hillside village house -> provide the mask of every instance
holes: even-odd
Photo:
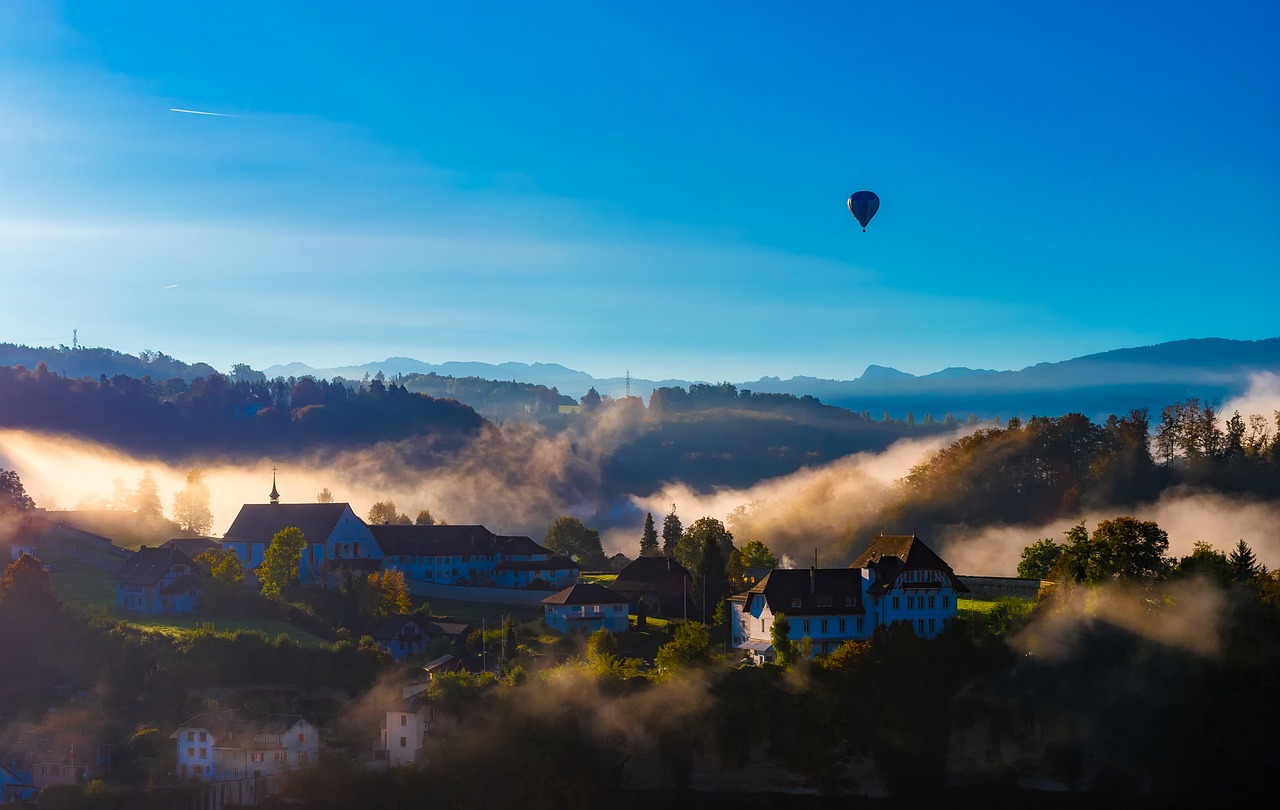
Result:
[[[385,717],[381,721],[380,747],[375,747],[375,759],[384,759],[390,767],[423,763],[423,751],[428,734],[434,725],[433,707],[425,695],[426,683],[406,688],[404,698],[384,708]]]
[[[0,803],[13,803],[30,801],[35,798],[37,791],[33,784],[31,771],[18,768],[16,761],[11,761],[8,766],[0,764]]]
[[[286,773],[316,766],[319,755],[319,735],[317,729],[303,717],[295,715],[272,715],[256,718],[233,711],[199,714],[184,723],[170,735],[176,745],[178,776],[182,779],[225,784],[217,796],[221,803],[253,804],[282,790]]]
[[[849,569],[774,569],[744,594],[731,598],[732,644],[756,662],[771,661],[777,656],[771,641],[772,624],[779,613],[788,617],[791,640],[810,639],[812,654],[830,653],[849,640],[870,638],[877,627],[906,621],[917,635],[928,638],[937,635],[956,614],[957,595],[968,591],[950,567],[916,536],[879,536]]]
[[[590,633],[600,629],[605,629],[616,633],[625,632],[628,628],[628,598],[604,586],[594,583],[578,583],[542,600],[544,608],[544,622],[550,628],[565,634],[572,632]]]
[[[270,504],[244,504],[220,544],[235,553],[250,571],[261,564],[265,551],[276,534],[290,526],[300,529],[306,541],[298,570],[301,583],[317,585],[346,571],[367,575],[385,568],[402,572],[407,580],[434,584],[553,589],[576,583],[580,567],[570,559],[557,555],[527,537],[496,535],[481,525],[368,525],[345,503],[282,504],[273,482]]]
[[[663,556],[638,558],[624,567],[610,586],[611,590],[626,596],[634,608],[638,609],[643,601],[647,615],[674,618],[686,618],[696,612],[691,610],[690,594],[692,590],[692,578],[687,569],[675,559]]]
[[[144,546],[123,563],[113,576],[116,581],[116,608],[151,615],[183,614],[195,611],[203,591],[202,575],[190,557],[175,548],[148,548]]]

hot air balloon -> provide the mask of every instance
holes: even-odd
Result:
[[[860,224],[865,232],[867,225],[877,212],[880,202],[878,196],[870,191],[863,190],[856,192],[849,197],[847,204],[850,211]]]

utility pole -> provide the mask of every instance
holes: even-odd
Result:
[[[625,387],[626,397],[629,399],[631,396],[631,382],[629,372],[629,368],[626,372],[626,380]]]

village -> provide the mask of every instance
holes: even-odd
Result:
[[[129,551],[100,536],[58,524],[58,513],[36,513],[9,549],[11,562],[50,570],[41,553],[60,561],[51,567],[57,583],[59,568],[93,560],[114,598],[103,608],[124,622],[179,622],[208,633],[232,605],[244,612],[247,599],[270,591],[283,547],[288,545],[286,581],[294,594],[363,601],[362,609],[346,614],[360,630],[358,650],[392,676],[379,684],[383,700],[365,709],[377,722],[362,741],[333,733],[331,713],[290,712],[280,700],[237,701],[236,690],[203,688],[205,710],[156,733],[169,749],[161,755],[169,784],[198,788],[201,806],[255,805],[285,789],[291,777],[316,767],[324,756],[338,755],[372,769],[422,766],[436,719],[436,697],[442,677],[518,677],[516,671],[583,656],[594,661],[601,645],[635,674],[662,667],[663,645],[674,644],[684,628],[712,626],[720,656],[751,667],[832,654],[849,642],[866,642],[892,624],[926,640],[941,634],[962,610],[1002,597],[1033,601],[1042,583],[1036,579],[961,577],[916,535],[877,536],[849,568],[745,568],[727,588],[714,621],[707,611],[707,573],[661,553],[632,558],[616,553],[604,571],[588,571],[573,559],[524,536],[497,535],[481,525],[380,524],[364,521],[347,502],[283,503],[274,480],[267,503],[244,504],[222,537],[182,537]],[[65,727],[52,736],[35,729],[0,741],[0,778],[5,802],[31,801],[54,786],[86,786],[111,774],[111,743]],[[338,631],[352,646],[352,630]]]

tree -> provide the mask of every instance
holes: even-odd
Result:
[[[1232,579],[1237,582],[1246,582],[1252,580],[1259,573],[1259,567],[1253,551],[1244,540],[1240,539],[1237,545],[1232,551],[1228,558],[1228,563]]]
[[[1061,558],[1063,546],[1048,538],[1044,538],[1034,542],[1023,549],[1017,570],[1018,576],[1023,578],[1044,580],[1049,578],[1050,574]]]
[[[779,567],[779,560],[764,543],[756,539],[745,544],[741,550],[744,567],[771,570]]]
[[[58,601],[51,586],[49,574],[33,556],[24,553],[16,560],[8,565],[0,582],[0,606],[3,610],[4,621],[10,621],[52,617],[58,610]]]
[[[665,518],[662,533],[663,542],[662,549],[663,556],[670,558],[675,555],[676,546],[682,534],[683,528],[680,519],[677,515],[675,504],[672,504],[672,510]]]
[[[689,526],[682,534],[675,551],[675,558],[691,572],[698,567],[708,537],[717,544],[719,549],[719,563],[722,567],[734,548],[732,541],[733,537],[721,521],[710,517],[702,517]]]
[[[795,643],[790,640],[790,623],[785,614],[779,613],[774,616],[770,631],[770,640],[775,652],[775,664],[784,669],[789,668],[797,658],[797,651]]]
[[[1226,554],[1204,541],[1195,541],[1191,554],[1179,559],[1175,571],[1178,576],[1202,576],[1213,580],[1222,585],[1228,584],[1233,579],[1233,573]]]
[[[386,525],[395,524],[398,520],[399,514],[394,500],[389,498],[375,502],[368,512],[367,519],[370,524],[381,525]]]
[[[710,662],[711,658],[710,631],[704,624],[697,622],[679,622],[676,627],[672,641],[665,644],[660,647],[655,658],[655,664],[663,677],[668,677],[677,673],[681,670],[702,666]]]
[[[183,530],[205,536],[212,529],[213,517],[210,508],[210,492],[203,480],[203,472],[196,467],[188,472],[185,487],[174,495],[173,518]]]
[[[317,503],[333,503],[334,501],[333,495],[328,487],[324,487],[316,496]]]
[[[1170,563],[1164,556],[1168,548],[1168,535],[1155,523],[1124,516],[1100,522],[1091,535],[1087,534],[1084,524],[1079,524],[1068,532],[1068,542],[1062,553],[1063,572],[1073,580],[1095,585],[1111,580],[1146,583],[1162,578],[1169,571]]]
[[[591,387],[587,393],[581,398],[581,405],[584,413],[591,413],[597,410],[600,406],[602,401],[601,397],[594,387]]]
[[[372,596],[371,615],[380,618],[407,614],[412,608],[403,572],[397,569],[384,569],[368,575],[367,582]]]
[[[571,558],[588,569],[602,569],[607,567],[607,560],[604,554],[598,531],[586,527],[581,520],[571,516],[565,516],[556,520],[546,533],[543,543],[547,548]]]
[[[420,510],[414,522],[417,525],[435,525],[436,522],[429,510],[424,508]]]
[[[237,554],[229,549],[213,548],[199,554],[193,560],[209,573],[214,582],[227,586],[239,586],[244,580],[243,564]]]
[[[306,538],[298,527],[288,527],[275,534],[264,553],[262,562],[257,570],[263,596],[276,599],[283,599],[299,579],[299,570],[302,554],[306,546]]]
[[[725,559],[722,555],[719,538],[712,531],[701,531],[702,545],[696,567],[693,570],[693,581],[692,585],[694,604],[700,606],[704,623],[716,613],[721,602],[730,595],[730,591]],[[691,532],[705,520],[715,520],[702,518],[689,528]]]
[[[35,505],[33,500],[28,496],[16,471],[0,469],[0,516],[8,511],[23,512],[31,510]]]
[[[163,519],[163,508],[156,482],[149,471],[145,471],[132,497],[133,510],[139,519],[146,521]]]
[[[661,551],[658,542],[658,536],[656,530],[652,514],[650,511],[646,516],[640,543],[640,557],[652,557],[661,556]]]

